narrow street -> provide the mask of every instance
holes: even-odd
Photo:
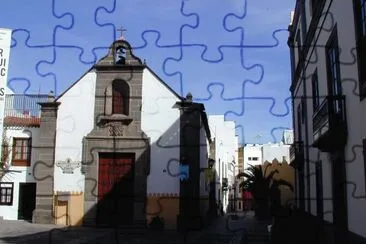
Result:
[[[238,213],[238,219],[231,219],[231,214],[218,218],[212,226],[202,231],[191,231],[185,236],[174,231],[166,231],[157,233],[153,233],[145,230],[120,230],[102,229],[78,227],[79,228],[62,228],[58,226],[50,225],[38,225],[20,221],[1,221],[0,240],[0,244],[11,243],[16,243],[39,244],[43,243],[56,244],[99,244],[103,243],[114,244],[161,244],[165,243],[174,244],[240,244],[244,243],[255,244],[262,244],[269,243],[269,239],[266,224],[255,220],[252,212],[247,213]]]

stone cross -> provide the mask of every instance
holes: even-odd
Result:
[[[120,32],[120,37],[117,38],[123,40],[125,39],[123,35],[123,32],[126,31],[127,31],[127,30],[121,27],[122,28],[117,29],[118,32]]]

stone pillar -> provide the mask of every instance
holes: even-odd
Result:
[[[41,224],[54,224],[53,203],[54,170],[55,143],[56,135],[57,113],[60,102],[54,102],[54,97],[50,95],[48,102],[37,103],[41,106],[41,116],[39,137],[34,141],[34,152],[37,160],[33,166],[33,175],[37,182],[36,199],[36,206],[33,212],[33,218],[31,222]]]

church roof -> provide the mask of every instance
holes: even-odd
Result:
[[[69,90],[75,85],[86,75],[90,72],[94,71],[98,69],[107,69],[116,65],[121,65],[121,67],[135,68],[148,69],[152,74],[160,82],[180,100],[184,99],[157,75],[146,63],[141,61],[141,59],[135,56],[132,52],[132,48],[127,41],[122,39],[119,39],[112,43],[112,44],[107,55],[106,55],[98,61],[92,66],[76,81],[55,99],[57,101]],[[116,64],[114,59],[115,53],[116,48],[120,47],[126,48],[126,62],[123,64]]]

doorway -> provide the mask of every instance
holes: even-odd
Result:
[[[35,209],[36,201],[36,183],[19,183],[19,194],[18,215],[18,219],[21,220],[31,221],[32,220],[33,210]]]
[[[335,152],[330,155],[332,160],[332,176],[333,196],[332,200],[333,206],[333,220],[335,236],[336,243],[347,243],[346,238],[348,227],[347,204],[347,195],[346,188],[347,190],[346,179],[345,152],[344,149],[339,151]]]
[[[97,221],[98,225],[105,226],[126,225],[131,224],[133,220],[134,198],[134,170],[135,154],[131,153],[101,153],[99,156],[98,201],[97,214]]]

